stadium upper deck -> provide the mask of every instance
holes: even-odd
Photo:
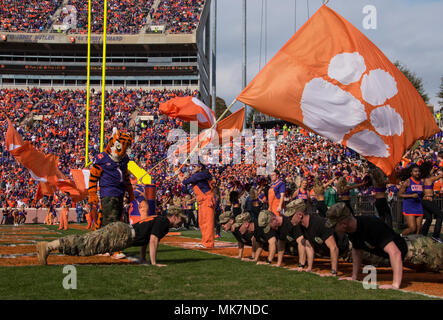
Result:
[[[209,24],[210,0],[148,0],[127,2],[128,0],[108,0],[108,12],[106,74],[106,85],[116,87],[129,87],[183,89],[188,88],[199,91],[204,102],[209,103]],[[40,1],[28,0],[21,2],[5,0],[0,3],[0,87],[86,87],[87,61],[87,0]],[[103,1],[95,1],[93,6],[91,48],[91,86],[101,87],[103,27]]]
[[[206,3],[211,2],[203,0],[108,0],[107,21],[107,33],[112,34],[137,34],[146,32],[169,33],[194,33],[198,26]],[[88,11],[88,0],[24,0],[20,1],[10,0],[3,0],[0,4],[0,32],[12,32],[45,33],[52,32],[87,33]],[[104,14],[103,1],[92,1],[92,17],[91,28],[93,33],[103,33],[103,20]]]

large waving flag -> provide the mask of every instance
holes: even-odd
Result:
[[[37,188],[36,194],[35,195],[34,202],[36,202],[44,196],[47,195],[49,196],[53,194],[56,190],[56,188],[48,183],[42,182],[40,182]]]
[[[58,163],[58,157],[54,155],[50,154],[47,155],[37,150],[31,145],[29,141],[24,142],[19,134],[13,126],[11,121],[8,118],[8,128],[6,133],[5,142],[7,150],[14,156],[16,160],[22,164],[26,168],[27,168],[32,178],[37,181],[50,183],[54,185],[58,179],[57,177],[58,171],[57,167]]]
[[[203,148],[216,138],[218,134],[220,146],[223,142],[223,137],[234,137],[242,132],[244,120],[245,112],[245,108],[243,107],[219,122],[214,129],[208,129],[203,131],[196,137],[190,141],[188,141],[186,145],[182,145],[176,150],[176,154],[181,153],[190,153],[197,145],[199,142],[199,149]],[[209,133],[208,130],[212,130]]]
[[[264,113],[296,124],[353,149],[382,169],[387,175],[391,175],[405,152],[417,139],[425,139],[440,131],[430,111],[417,91],[409,81],[388,59],[379,49],[356,28],[333,10],[323,5],[285,45],[239,95],[238,100]]]
[[[44,195],[53,194],[56,189],[60,190],[62,192],[69,192],[70,195],[73,201],[79,201],[85,198],[85,197],[78,189],[73,181],[65,177],[58,168],[58,157],[51,154],[45,154],[35,149],[29,141],[24,141],[13,126],[11,121],[8,118],[8,129],[6,133],[5,142],[6,148],[17,161],[27,168],[32,178],[40,183],[38,187],[35,199],[36,201]]]
[[[216,121],[216,117],[213,111],[208,107],[201,101],[194,97],[190,96],[180,97],[174,98],[165,102],[160,105],[159,110],[162,113],[172,118],[178,118],[184,121],[197,121],[199,128],[211,128]]]

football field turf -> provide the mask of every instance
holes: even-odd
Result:
[[[20,258],[5,254],[0,255],[0,299],[130,299],[165,299],[180,300],[184,299],[215,300],[252,300],[351,299],[365,300],[372,299],[431,299],[422,295],[406,292],[390,290],[365,290],[360,282],[340,281],[336,278],[322,277],[317,275],[264,265],[257,265],[222,255],[161,244],[157,256],[158,263],[168,265],[162,268],[154,266],[125,263],[121,264],[114,264],[110,257],[106,262],[90,263],[84,258],[75,257],[68,263],[76,265],[77,288],[68,290],[63,288],[63,281],[67,274],[63,273],[63,265],[36,266],[36,258],[31,247],[26,258],[31,262],[16,266],[5,266],[5,262]],[[32,235],[39,240],[50,239],[68,234],[85,232],[84,230],[72,229],[55,233],[56,227],[37,226],[40,228],[38,236],[29,234],[32,230],[15,242],[15,246],[11,246],[11,237],[3,237],[11,228],[0,227],[2,238],[1,248],[19,248],[17,241],[30,241]],[[129,256],[138,256],[139,248],[130,248],[124,251]],[[199,237],[199,231],[184,231],[181,235]],[[223,240],[233,241],[232,236],[223,232]],[[169,237],[161,241],[166,243]]]

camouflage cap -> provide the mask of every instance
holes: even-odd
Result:
[[[408,252],[404,259],[404,266],[418,266],[425,267],[428,271],[438,272],[443,269],[443,244],[436,242],[429,237],[426,237],[422,235],[408,235],[404,238],[408,246]]]
[[[221,225],[223,225],[230,221],[229,220],[234,218],[231,211],[227,211],[225,212],[219,216],[219,221]]]
[[[185,222],[189,221],[187,216],[184,212],[183,209],[177,206],[169,206],[168,210],[167,211],[168,215],[170,215],[179,216],[184,219]]]
[[[340,202],[331,206],[329,210],[328,210],[326,214],[327,218],[325,225],[328,228],[332,228],[341,220],[352,215],[351,212],[344,202]]]
[[[249,213],[250,212],[243,212],[235,217],[234,228],[237,228],[241,226],[244,222],[248,222],[251,221],[251,217]]]
[[[270,230],[270,221],[273,214],[271,211],[267,210],[263,210],[259,213],[258,222],[258,226],[263,228],[265,233],[268,233]]]
[[[307,207],[303,199],[296,199],[288,204],[285,209],[284,214],[287,217],[291,218],[295,213],[299,212],[303,212],[304,213],[306,211]]]

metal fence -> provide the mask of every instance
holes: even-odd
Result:
[[[371,196],[355,196],[351,198],[351,205],[357,215],[373,214],[374,216],[377,212],[375,206],[375,197]],[[402,207],[403,199],[399,199],[395,195],[391,202],[390,200],[388,203],[391,209],[392,220],[393,222],[393,227],[399,229],[404,228],[407,226],[402,213]],[[441,212],[443,208],[443,199],[439,198],[434,200],[434,202],[440,209]]]

